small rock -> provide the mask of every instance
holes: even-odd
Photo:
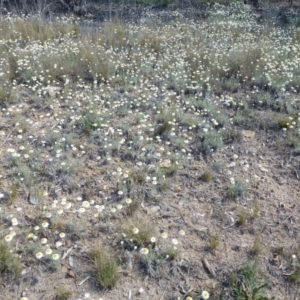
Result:
[[[59,93],[61,90],[61,88],[60,87],[50,86],[48,88],[48,94],[52,97],[56,97]]]
[[[29,203],[33,205],[35,205],[39,204],[40,200],[38,198],[34,197],[29,197]]]
[[[25,269],[23,269],[21,273],[22,276],[28,273],[29,272]]]
[[[75,278],[75,274],[73,270],[70,269],[67,273],[67,276],[73,278]]]
[[[70,267],[73,267],[74,265],[73,255],[72,257],[70,254],[69,259],[69,263]]]
[[[25,290],[23,290],[21,294],[22,297],[25,297],[27,295],[27,291]]]
[[[258,168],[259,167],[261,171],[266,172],[267,172],[269,171],[260,164],[258,164]]]
[[[250,130],[242,130],[241,132],[243,136],[243,137],[247,138],[251,138],[251,139],[255,137],[255,132]]]
[[[279,178],[278,181],[278,182],[280,185],[288,183],[287,182],[287,180],[283,178]]]
[[[176,185],[173,190],[173,191],[179,193],[177,192],[181,192],[181,187],[177,185]]]
[[[183,206],[189,203],[189,200],[185,199],[181,199],[179,202],[179,205],[182,206]]]
[[[156,212],[160,210],[160,206],[155,206],[151,208],[151,210],[152,212]]]
[[[57,249],[63,245],[63,243],[61,241],[57,241],[55,244],[56,249]]]
[[[164,160],[160,163],[160,167],[163,168],[169,168],[171,166],[171,162],[170,159],[166,159]]]

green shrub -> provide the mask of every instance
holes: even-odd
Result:
[[[235,182],[237,183],[231,185],[228,189],[228,194],[229,198],[236,199],[238,197],[242,196],[244,192],[246,189],[246,185],[243,183],[239,181]]]
[[[264,289],[267,285],[267,283],[261,281],[258,275],[256,266],[257,267],[256,263],[248,264],[244,266],[235,273],[231,273],[230,278],[230,282],[233,289],[232,290],[231,296],[238,300],[269,300],[265,295]]]

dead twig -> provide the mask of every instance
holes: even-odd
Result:
[[[181,212],[179,212],[179,213],[181,217],[181,218],[186,226],[189,227],[189,223],[188,225],[184,218]]]
[[[205,268],[207,269],[210,274],[211,275],[215,278],[216,278],[216,274],[214,268],[210,266],[210,265],[206,259],[207,258],[202,258],[202,262]]]
[[[80,286],[90,278],[90,276],[87,276],[86,278],[81,281],[78,285],[79,286]]]
[[[68,249],[64,254],[62,258],[62,260],[64,260],[72,250],[74,248],[72,247]]]
[[[278,224],[283,224],[289,219],[297,212],[300,207],[300,205],[298,205],[294,211],[282,222]]]
[[[4,145],[12,133],[12,130],[7,136],[0,146],[0,148]]]

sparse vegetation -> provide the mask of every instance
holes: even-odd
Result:
[[[239,1],[182,1],[164,0],[80,1],[34,1],[38,14],[29,13],[31,0],[23,1],[1,1],[0,37],[0,258],[1,292],[9,299],[18,298],[20,290],[24,299],[49,298],[53,299],[95,298],[100,294],[106,299],[145,297],[173,299],[199,298],[250,300],[297,298],[300,278],[298,235],[300,229],[298,200],[300,139],[299,70],[300,57],[299,10],[293,7],[275,10],[271,2],[267,10],[261,0],[259,11]],[[12,8],[12,2],[22,4],[24,14],[6,13],[5,7]],[[48,285],[55,288],[48,295]],[[256,264],[249,263],[248,259],[256,259]]]

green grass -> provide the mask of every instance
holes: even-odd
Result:
[[[201,177],[204,182],[208,182],[212,180],[213,177],[211,172],[207,171],[203,173]]]
[[[241,208],[240,210],[239,208],[237,215],[238,217],[237,224],[241,226],[244,225],[245,225],[246,221],[247,223],[248,217],[248,213],[244,210],[246,209]]]
[[[209,249],[213,251],[214,253],[218,247],[220,243],[220,237],[216,234],[209,234],[208,239],[208,243]]]
[[[96,281],[103,289],[112,288],[116,285],[118,278],[118,267],[116,258],[109,252],[99,243],[96,243],[89,253],[90,257],[92,261],[95,273],[95,277]]]
[[[265,289],[268,284],[260,279],[257,269],[257,265],[254,263],[249,263],[241,268],[235,273],[231,273],[230,281],[232,288],[231,296],[235,299],[240,300],[266,300],[270,299],[265,296]]]
[[[257,256],[261,253],[262,249],[262,242],[260,237],[258,236],[256,236],[253,242],[251,249],[251,251],[250,251],[253,256]]]
[[[132,241],[134,243],[141,246],[145,246],[149,244],[150,244],[150,240],[155,234],[155,226],[150,220],[138,218],[131,218],[127,220],[127,221],[122,227],[124,232],[126,235],[126,240]],[[133,232],[134,228],[138,228],[138,233],[136,234]]]
[[[229,186],[228,191],[228,197],[232,199],[235,199],[242,196],[244,193],[246,189],[246,185],[240,181],[237,181],[236,183]]]
[[[53,299],[60,300],[66,300],[70,299],[71,295],[72,297],[72,292],[67,289],[67,288],[60,286],[54,288],[55,292],[55,298]]]
[[[7,275],[12,279],[17,279],[22,276],[21,275],[22,269],[23,269],[21,261],[13,254],[11,252],[11,247],[4,241],[0,241],[0,272],[3,276]]]
[[[166,247],[163,252],[165,257],[168,259],[173,260],[179,255],[179,250],[175,247],[172,245],[170,245]]]
[[[88,108],[83,111],[81,116],[77,122],[76,125],[80,130],[83,134],[85,134],[89,135],[103,124],[104,121],[98,113],[96,112],[94,107],[89,107],[91,108]]]

